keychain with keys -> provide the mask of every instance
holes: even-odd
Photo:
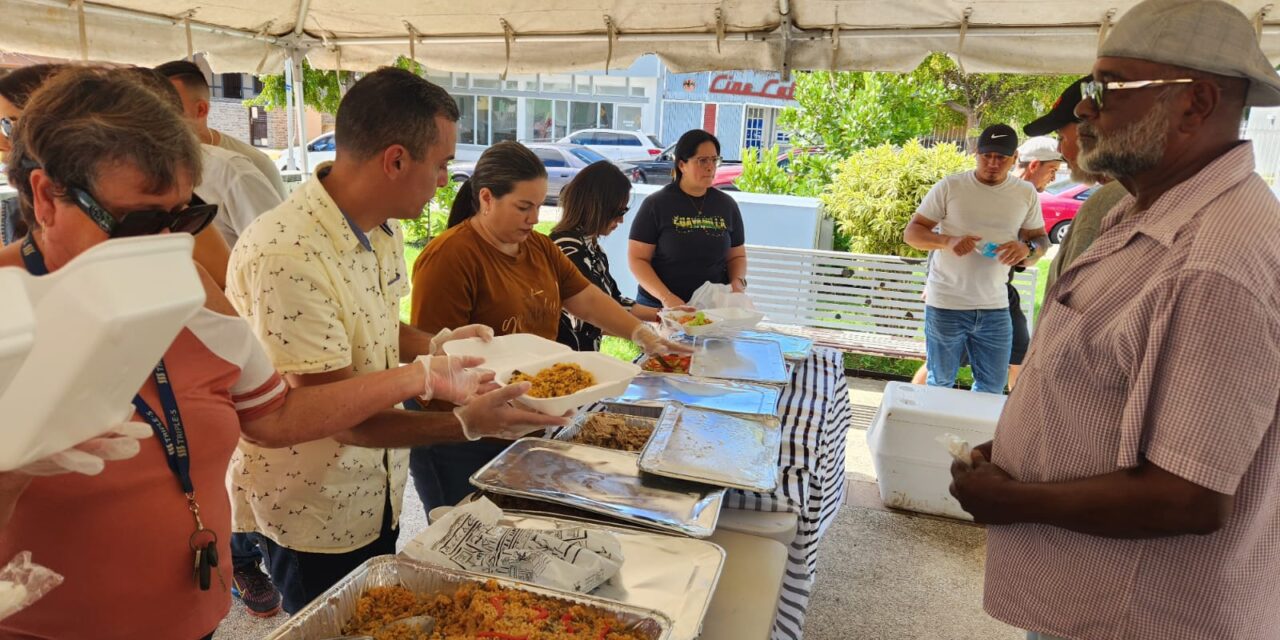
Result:
[[[218,538],[215,532],[204,527],[199,514],[199,504],[195,501],[194,492],[187,496],[189,509],[193,515],[196,525],[196,529],[189,538],[189,546],[195,554],[193,569],[193,577],[201,590],[210,590],[212,574],[216,574],[220,584],[225,591],[226,585],[221,573],[218,569],[219,561],[217,548]]]

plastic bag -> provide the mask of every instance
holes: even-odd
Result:
[[[962,463],[967,467],[972,467],[971,453],[972,449],[967,441],[950,433],[935,437],[936,441],[946,447],[953,459]]]
[[[735,293],[729,285],[706,282],[695,291],[688,302],[689,306],[699,309],[737,308],[755,310],[754,305],[746,293]]]
[[[9,564],[0,569],[0,620],[12,615],[31,605],[62,583],[63,577],[49,569],[31,562],[31,552],[23,550]]]

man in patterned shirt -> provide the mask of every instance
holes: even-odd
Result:
[[[1031,347],[1025,370],[1001,417],[994,442],[977,448],[970,465],[954,464],[952,493],[988,530],[985,610],[1001,620],[1029,630],[1028,638],[1062,637],[1077,640],[1190,640],[1280,637],[1280,384],[1280,204],[1254,170],[1252,144],[1237,139],[1245,106],[1280,105],[1280,78],[1258,47],[1254,28],[1244,14],[1221,0],[1145,0],[1125,14],[1103,45],[1077,111],[1084,169],[1115,176],[1129,192],[1103,220],[1098,240],[1060,275]]]
[[[310,386],[394,367],[435,351],[442,340],[492,332],[486,327],[467,327],[433,336],[399,322],[399,302],[409,291],[399,219],[416,218],[447,178],[447,165],[456,148],[457,105],[444,90],[407,71],[385,68],[364,76],[345,95],[336,117],[337,156],[279,207],[260,216],[245,232],[231,255],[227,296],[254,329],[278,370],[293,387]],[[482,395],[452,413],[387,410],[346,435],[284,449],[267,449],[242,441],[229,472],[235,529],[260,533],[272,578],[282,595],[284,610],[295,613],[369,557],[396,552],[397,523],[407,477],[408,447],[487,436],[513,439],[535,429],[566,421],[509,407],[508,401],[527,391],[527,385],[516,385]]]

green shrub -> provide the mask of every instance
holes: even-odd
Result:
[[[886,254],[908,257],[921,257],[926,253],[910,247],[902,239],[905,227],[932,186],[946,176],[972,167],[973,159],[953,145],[945,144],[925,148],[915,139],[898,148],[886,145],[855,152],[837,165],[834,179],[821,196],[825,213],[836,221],[838,234],[849,238],[849,250],[856,253]]]
[[[793,150],[788,153],[790,160],[789,166],[783,167],[778,165],[779,151],[776,146],[766,150],[754,149],[745,149],[743,153],[743,172],[734,185],[741,191],[746,192],[809,197],[817,197],[825,190],[831,180],[836,163],[835,158],[823,153],[812,153]]]
[[[436,196],[424,207],[421,217],[414,219],[401,221],[407,243],[420,248],[425,245],[429,238],[433,238],[443,233],[447,226],[448,215],[460,185],[454,182],[451,176],[446,185],[437,189]]]

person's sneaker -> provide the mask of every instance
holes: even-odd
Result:
[[[246,569],[237,568],[233,570],[232,594],[242,600],[252,616],[267,618],[275,616],[281,609],[282,597],[268,576],[261,571],[259,567],[254,566]]]

